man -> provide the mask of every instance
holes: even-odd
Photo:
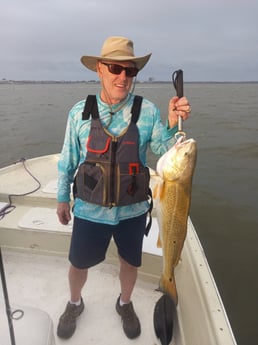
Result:
[[[145,98],[139,101],[132,93],[134,78],[149,60],[151,54],[139,58],[134,55],[133,42],[125,37],[110,37],[104,42],[100,56],[82,56],[81,61],[88,69],[97,72],[101,85],[99,94],[87,101],[80,101],[70,110],[63,147],[58,165],[58,199],[57,214],[61,223],[66,224],[71,220],[70,209],[70,186],[74,181],[74,203],[73,207],[74,221],[69,256],[71,265],[69,270],[70,300],[59,320],[57,331],[58,336],[66,339],[72,336],[76,327],[76,318],[82,313],[84,306],[81,291],[87,279],[88,269],[104,260],[112,236],[117,246],[120,263],[120,280],[121,292],[116,303],[116,311],[121,317],[124,331],[127,337],[132,339],[140,335],[141,329],[139,320],[134,310],[131,298],[137,277],[137,269],[141,264],[142,245],[146,224],[146,215],[149,209],[148,196],[149,173],[146,167],[146,151],[149,145],[155,154],[164,154],[175,142],[174,135],[177,131],[178,115],[185,120],[189,117],[190,107],[186,98],[173,97],[169,103],[167,124],[162,124],[158,108]],[[77,172],[75,180],[73,175]]]

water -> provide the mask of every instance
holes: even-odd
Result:
[[[256,345],[258,340],[257,319],[258,305],[257,301],[258,283],[257,265],[258,261],[258,222],[257,218],[258,180],[258,84],[185,84],[185,93],[191,102],[192,110],[192,118],[183,124],[188,137],[194,137],[198,143],[198,161],[193,183],[191,217],[206,253],[235,335],[239,345]],[[100,86],[96,84],[14,84],[0,84],[0,144],[1,150],[0,167],[10,164],[22,157],[29,158],[41,155],[55,153],[61,150],[65,129],[67,114],[72,105],[90,93],[96,93]],[[170,84],[137,84],[135,92],[155,102],[160,108],[162,114],[166,115],[168,99],[175,92]],[[153,168],[156,160],[150,153],[149,162]]]

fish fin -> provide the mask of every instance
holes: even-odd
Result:
[[[157,174],[155,170],[150,167],[148,167],[151,178],[152,176],[156,176]]]
[[[164,196],[165,198],[165,190],[164,185],[165,187],[165,183],[163,180],[162,183],[159,184],[159,198],[161,201]]]
[[[154,199],[157,197],[158,191],[158,184],[156,184],[153,188],[152,194]]]
[[[173,300],[171,299],[169,295],[165,294],[158,298],[160,299],[156,302],[154,310],[153,319],[154,328],[157,338],[159,338],[162,345],[170,344],[173,336],[174,324],[176,320],[176,307]]]
[[[160,198],[158,199],[162,199],[162,198],[164,194],[164,182],[162,179],[159,183],[155,184],[155,186],[153,188],[153,198],[155,199]]]
[[[160,233],[158,236],[157,242],[157,246],[158,248],[162,248],[162,242],[160,237]]]

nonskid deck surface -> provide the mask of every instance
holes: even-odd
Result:
[[[35,307],[47,312],[54,322],[54,331],[56,331],[58,320],[66,305],[69,294],[67,275],[69,264],[66,257],[50,256],[17,252],[4,249],[3,253],[6,277],[10,302],[11,305],[21,305]],[[85,304],[85,310],[78,320],[77,325],[77,329],[73,337],[69,340],[65,342],[70,345],[89,344],[101,345],[118,344],[124,345],[128,344],[132,344],[132,340],[127,339],[123,332],[120,319],[115,310],[115,303],[120,291],[118,275],[118,267],[111,264],[102,263],[90,270],[87,284],[84,288],[83,292],[83,296]],[[153,324],[153,314],[155,303],[161,296],[160,292],[154,290],[158,287],[154,284],[145,282],[139,279],[138,280],[133,296],[133,301],[135,309],[140,319],[142,330],[141,336],[133,341],[135,345],[140,344],[156,345],[160,344],[155,335]],[[4,304],[2,296],[0,294],[1,313],[4,313]],[[56,345],[64,344],[64,341],[56,337]],[[15,328],[15,323],[20,321],[14,321],[14,330]]]

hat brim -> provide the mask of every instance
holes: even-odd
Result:
[[[152,54],[151,53],[147,55],[142,57],[122,56],[111,57],[93,56],[82,56],[81,59],[82,64],[87,68],[95,72],[97,71],[96,66],[97,68],[97,62],[100,61],[114,61],[116,62],[121,61],[119,62],[126,61],[131,61],[135,63],[136,67],[140,70],[144,67],[150,58]]]

